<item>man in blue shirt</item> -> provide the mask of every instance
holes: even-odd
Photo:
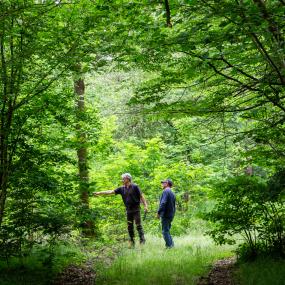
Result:
[[[171,223],[174,217],[175,213],[175,202],[176,200],[175,195],[172,191],[171,188],[173,184],[171,180],[167,179],[162,181],[161,182],[163,190],[163,191],[162,195],[160,199],[160,203],[159,208],[157,212],[157,218],[161,219],[163,237],[165,241],[166,248],[170,248],[174,246],[173,240],[170,233]]]

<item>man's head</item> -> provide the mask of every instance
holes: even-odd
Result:
[[[163,189],[167,188],[168,187],[172,187],[173,183],[171,179],[164,179],[166,180],[162,180],[161,182]]]
[[[127,173],[123,173],[125,174],[122,174],[122,180],[125,185],[131,183],[132,179],[132,178],[131,174]]]

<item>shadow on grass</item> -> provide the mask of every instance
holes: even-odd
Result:
[[[252,262],[240,263],[236,272],[236,279],[239,280],[239,284],[244,285],[285,285],[285,259],[274,259],[267,257],[269,258],[260,258]]]
[[[70,264],[80,264],[85,256],[81,253],[79,248],[74,245],[68,245],[60,244],[55,248],[54,252],[50,252],[48,248],[42,247],[35,248],[29,255],[21,258],[15,257],[11,257],[8,265],[6,261],[0,260],[0,285],[44,285],[51,284],[56,275]]]
[[[43,268],[29,268],[22,266],[18,266],[20,267],[2,268],[0,270],[0,284],[3,285],[44,285],[51,284],[51,280],[53,279],[53,275],[50,270]]]

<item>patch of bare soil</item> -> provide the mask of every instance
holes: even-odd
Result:
[[[70,265],[62,272],[58,275],[52,283],[52,285],[93,285],[95,281],[95,274],[90,268],[86,267],[81,267],[74,265]]]
[[[208,276],[199,278],[197,285],[236,285],[233,278],[233,273],[234,267],[236,260],[237,259],[233,257],[231,258],[230,258],[219,260],[214,264],[211,270],[208,275]]]
[[[94,248],[92,249],[93,257],[89,257],[84,266],[74,265],[70,265],[64,269],[61,273],[59,273],[56,277],[51,283],[51,285],[91,285],[95,284],[95,279],[94,264],[99,262],[103,262],[106,266],[110,266],[120,251],[120,248],[115,246],[105,246],[107,247]],[[86,249],[86,255],[88,252]]]

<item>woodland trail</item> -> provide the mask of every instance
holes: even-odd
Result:
[[[234,285],[231,275],[234,262],[234,258],[229,257],[233,255],[229,247],[219,247],[213,244],[209,238],[200,235],[175,238],[175,248],[165,251],[163,242],[161,238],[150,236],[147,240],[147,244],[143,246],[137,245],[132,249],[128,249],[126,244],[123,245],[119,252],[114,252],[112,263],[109,259],[106,263],[94,260],[88,264],[85,268],[71,266],[52,284],[59,285],[89,285],[93,284],[100,285],[110,285],[114,284],[127,285],[147,285],[151,284],[160,285],[197,285],[214,285],[218,284],[223,285]]]
[[[217,261],[214,263],[212,268],[206,277],[200,277],[199,281],[198,281],[197,285],[235,285],[236,283],[234,280],[233,275],[234,267],[236,260],[236,258],[232,257],[230,258],[222,259]]]
[[[123,285],[146,285],[150,284],[165,285],[213,284],[230,285],[234,284],[231,279],[231,269],[234,262],[232,248],[216,246],[209,238],[202,235],[193,235],[175,238],[175,248],[166,251],[162,238],[152,236],[147,238],[147,243],[143,246],[138,245],[133,249],[124,248],[109,267],[102,265],[102,268],[97,268],[95,284],[102,285],[118,284]],[[209,276],[204,278],[200,276],[206,276],[210,272]]]

